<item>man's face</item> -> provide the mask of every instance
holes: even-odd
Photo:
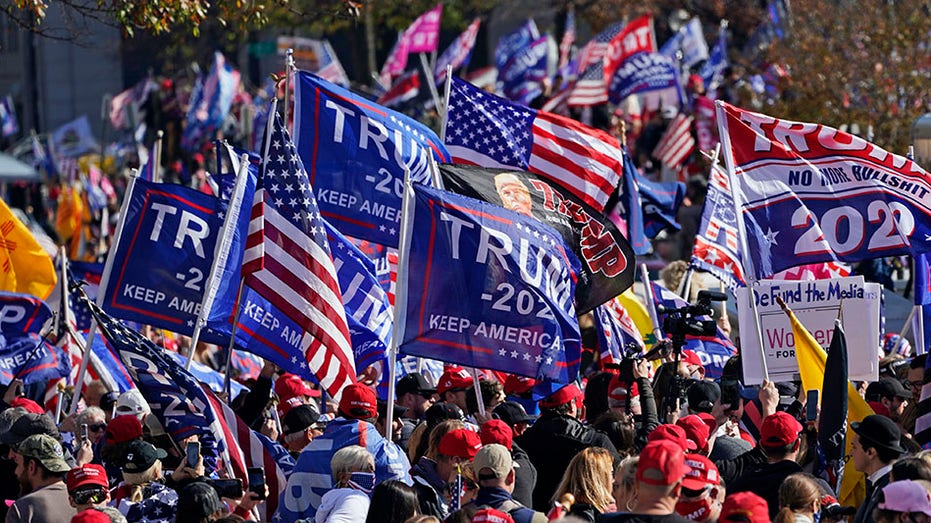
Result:
[[[851,458],[857,471],[863,472],[866,470],[870,460],[869,456],[865,452],[859,440],[859,436],[854,433],[851,448]]]
[[[409,401],[409,407],[414,415],[418,419],[423,419],[425,412],[435,403],[436,395],[431,393],[416,392],[410,394],[411,398]]]
[[[500,185],[498,192],[502,202],[502,206],[510,210],[529,216],[531,215],[532,200],[528,189],[522,183],[507,182]]]
[[[33,489],[31,478],[30,468],[36,465],[27,462],[23,455],[15,452],[11,452],[12,459],[16,465],[14,472],[20,487],[20,496],[30,493]]]
[[[457,390],[452,390],[446,391],[444,397],[446,402],[454,403],[461,409],[465,412],[467,412],[466,393],[466,389],[459,389]]]
[[[918,368],[920,369],[909,369],[907,374],[908,384],[914,400],[920,398],[921,388],[923,381],[924,373],[924,369]]]
[[[904,410],[908,403],[908,401],[904,399],[896,397],[894,397],[890,400],[888,400],[888,406],[890,413],[890,418],[894,421],[898,422],[903,414]]]

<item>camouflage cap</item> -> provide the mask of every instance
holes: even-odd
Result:
[[[35,434],[27,438],[20,443],[14,446],[13,450],[25,457],[36,459],[48,470],[55,473],[67,473],[71,468],[65,460],[63,448],[57,440],[46,434]]]

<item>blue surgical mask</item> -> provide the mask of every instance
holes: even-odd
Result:
[[[375,473],[359,472],[352,472],[349,479],[348,484],[349,487],[366,493],[367,494],[371,494],[375,484]]]

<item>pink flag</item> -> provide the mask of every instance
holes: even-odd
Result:
[[[442,4],[438,4],[436,7],[424,13],[413,22],[404,33],[404,37],[408,43],[408,52],[414,53],[423,52],[433,52],[437,49],[442,9]]]
[[[409,49],[409,41],[405,32],[399,35],[399,38],[384,64],[379,77],[380,82],[388,89],[392,83],[392,78],[401,75],[404,71],[406,67]]]

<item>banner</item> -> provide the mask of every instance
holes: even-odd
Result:
[[[793,122],[743,110],[718,100],[717,113],[725,161],[735,183],[734,192],[744,221],[751,263],[745,267],[752,267],[758,279],[795,265],[829,261],[855,262],[873,258],[928,252],[931,248],[931,177],[912,160],[888,152],[856,136],[817,124]]]
[[[719,29],[717,41],[711,51],[709,59],[704,63],[699,73],[703,80],[706,90],[710,93],[718,87],[723,80],[723,72],[729,63],[727,53],[727,24],[725,19]]]
[[[239,89],[240,73],[229,64],[222,53],[216,52],[214,56],[214,61],[209,73],[199,78],[191,95],[189,108],[185,118],[185,124],[181,140],[182,147],[188,151],[195,151],[203,140],[212,137],[221,126],[230,110],[234,96]]]
[[[504,68],[499,70],[498,80],[504,95],[508,99],[528,106],[532,100],[543,93],[543,80],[547,78],[548,46],[548,37],[544,36],[535,40],[512,55],[506,63]]]
[[[877,349],[880,337],[879,330],[880,284],[864,283],[862,276],[829,280],[807,281],[761,281],[753,289],[762,337],[762,349],[753,315],[748,287],[739,288],[736,293],[745,384],[760,384],[763,378],[763,353],[770,381],[792,381],[799,372],[795,351],[795,339],[790,321],[776,301],[777,295],[783,299],[821,347],[829,346],[839,309],[848,340],[849,372],[851,380],[877,381],[878,377]]]
[[[634,253],[628,242],[614,224],[570,193],[532,173],[456,165],[441,165],[440,170],[445,188],[450,191],[494,204],[527,216],[531,216],[554,228],[582,262],[575,293],[577,313],[583,314],[610,300],[631,286],[635,278]]]
[[[616,70],[633,55],[640,53],[653,53],[657,51],[657,47],[652,25],[652,15],[643,15],[629,23],[610,40],[605,55],[605,64],[604,69],[605,79],[611,78]]]
[[[468,27],[468,28],[455,39],[439,57],[434,68],[434,76],[437,84],[442,83],[446,77],[446,69],[448,65],[454,72],[458,69],[468,67],[479,30],[480,24],[480,19],[476,18]]]
[[[409,252],[400,254],[409,261],[407,282],[399,282],[399,289],[406,289],[407,302],[397,304],[407,315],[400,351],[405,354],[433,358],[470,367],[491,369],[565,383],[577,377],[580,358],[580,336],[573,298],[579,263],[556,231],[535,219],[476,200],[422,186],[416,186],[411,204],[414,211],[406,222],[412,228]]]
[[[626,59],[612,76],[609,86],[609,97],[612,103],[619,103],[632,94],[679,87],[679,79],[675,60],[661,54],[653,52],[651,53],[639,53]]]
[[[438,4],[435,8],[431,9],[420,16],[405,30],[405,37],[408,41],[407,49],[409,53],[431,53],[436,51],[438,45],[440,24],[442,13],[442,4]]]
[[[663,46],[660,50],[660,53],[675,60],[677,53],[681,51],[682,55],[681,66],[686,71],[690,70],[692,66],[709,58],[709,52],[700,21],[697,17],[693,17],[674,34]]]
[[[7,292],[0,292],[0,334],[7,338],[14,338],[29,333],[38,334],[46,322],[52,317],[52,313],[48,305],[43,301],[31,295]]]
[[[395,247],[398,243],[401,192],[406,172],[414,183],[430,183],[429,163],[432,155],[439,162],[449,162],[450,157],[441,141],[429,128],[402,114],[374,104],[358,95],[304,72],[296,74],[295,114],[294,118],[295,142],[302,161],[306,167],[321,213],[328,221],[345,234]]]
[[[70,375],[71,367],[69,359],[58,347],[46,342],[35,333],[30,333],[9,338],[0,338],[0,385],[6,386],[15,378],[21,379],[26,384],[56,380]]]
[[[511,57],[529,45],[534,41],[541,37],[534,20],[530,18],[526,22],[513,32],[499,38],[498,42],[495,49],[495,65],[498,71],[503,70]]]

